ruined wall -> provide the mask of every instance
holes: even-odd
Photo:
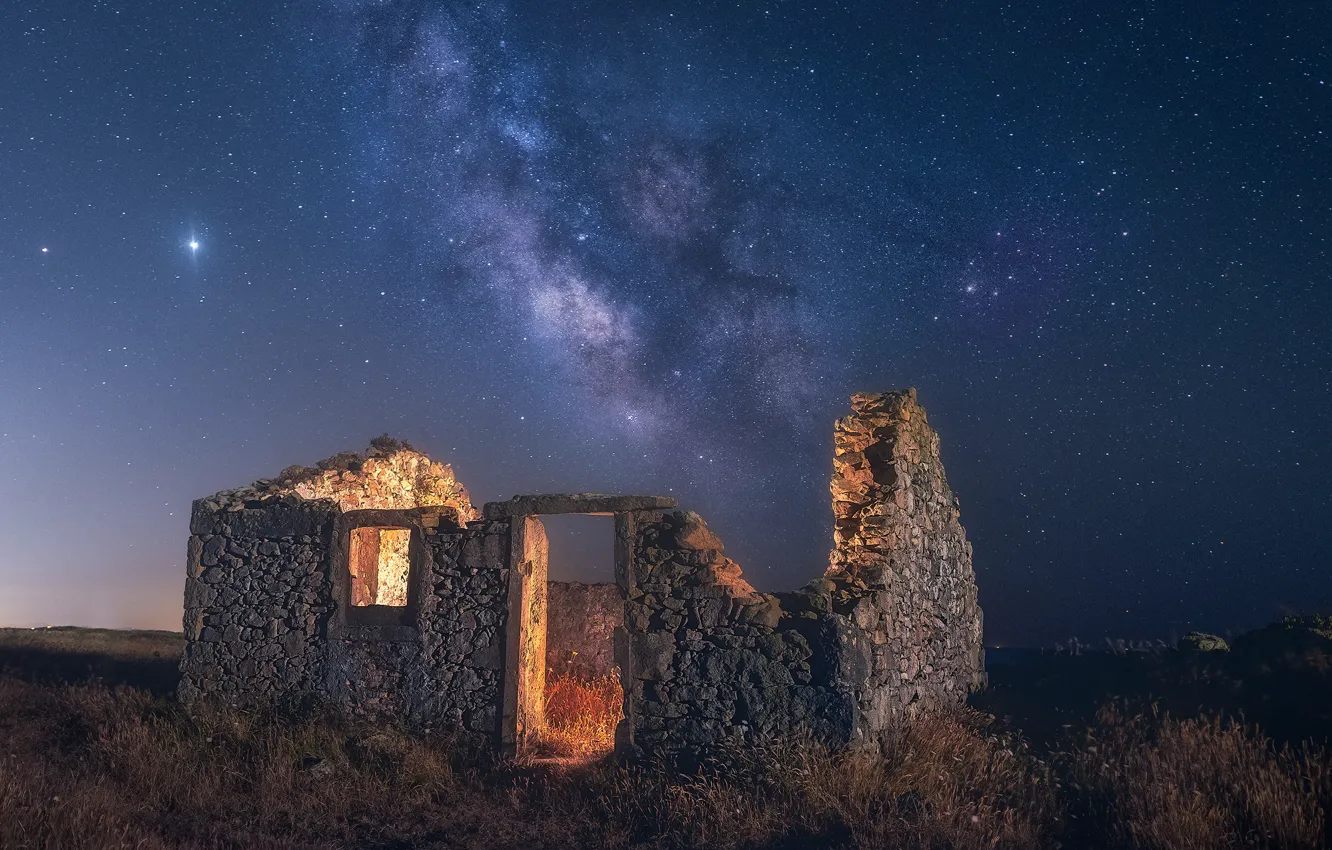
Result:
[[[587,584],[579,582],[549,581],[548,586],[547,615],[547,669],[555,675],[570,674],[586,677],[610,676],[614,669],[613,637],[615,629],[624,623],[623,594],[616,584]]]
[[[393,525],[416,528],[424,545],[424,563],[413,574],[415,607],[403,608],[404,625],[361,625],[348,617],[357,612],[339,608],[331,568],[334,528],[339,515],[324,502],[290,504],[279,501],[258,509],[208,511],[202,499],[196,505],[188,553],[184,652],[179,696],[187,705],[208,697],[233,706],[265,706],[312,699],[354,716],[403,719],[415,725],[456,728],[489,736],[497,734],[502,685],[503,637],[507,621],[509,522],[476,522],[462,528],[451,517],[422,511],[392,512]]]
[[[276,478],[262,479],[244,487],[218,493],[204,500],[205,510],[237,510],[287,496],[296,496],[305,501],[328,500],[335,503],[340,511],[363,509],[406,509],[431,506],[448,506],[457,508],[461,521],[468,522],[479,518],[466,489],[455,477],[451,466],[434,461],[404,443],[387,438],[379,438],[364,452],[345,452],[318,462],[314,467],[290,466]]]
[[[405,719],[414,725],[457,729],[492,736],[497,732],[502,687],[503,638],[507,617],[509,523],[480,521],[462,529],[445,521],[436,526],[422,528],[428,563],[419,581],[420,604],[408,627],[360,627],[335,621],[327,650],[329,671],[323,693],[328,701],[353,716]]]
[[[184,623],[185,648],[179,694],[186,704],[208,695],[236,705],[274,704],[320,693],[326,663],[322,638],[333,603],[328,576],[328,542],[336,512],[323,503],[313,505],[277,500],[263,508],[211,511],[203,500],[195,502],[187,551]]]
[[[871,737],[897,720],[931,706],[961,703],[969,692],[983,685],[982,623],[971,559],[972,551],[960,521],[959,503],[947,483],[939,454],[939,436],[928,424],[914,390],[852,396],[852,414],[836,422],[834,468],[831,485],[835,522],[832,561],[819,591],[827,594],[838,616],[844,662],[841,685],[854,691],[858,707],[858,734]]]
[[[928,708],[960,703],[983,682],[981,622],[968,543],[959,520],[958,504],[943,475],[937,435],[928,425],[913,392],[861,394],[852,397],[852,414],[836,423],[833,487],[836,549],[826,575],[797,592],[772,595],[755,592],[698,517],[690,512],[639,512],[633,515],[633,556],[628,578],[623,664],[627,664],[626,719],[621,738],[633,753],[707,750],[725,740],[807,729],[831,744],[874,744],[896,723]]]
[[[179,694],[187,705],[206,698],[237,706],[271,705],[313,699],[353,715],[400,718],[423,725],[451,726],[491,736],[497,735],[501,694],[510,530],[509,521],[465,521],[478,515],[449,468],[391,441],[378,440],[367,453],[343,453],[311,469],[291,468],[276,478],[195,501],[188,544],[184,626],[186,641]],[[398,608],[355,608],[342,584],[351,579],[336,535],[354,511],[368,506],[390,510],[365,521],[413,529],[414,561],[409,573],[409,605]],[[363,622],[366,616],[386,613],[396,620],[379,624]]]
[[[634,548],[627,592],[625,630],[617,658],[625,672],[626,717],[617,736],[617,749],[626,755],[707,750],[730,738],[741,740],[805,728],[830,741],[848,741],[852,722],[850,701],[832,687],[831,666],[822,647],[811,646],[809,637],[818,633],[818,623],[786,614],[776,596],[757,592],[740,575],[739,566],[724,556],[721,542],[693,512],[640,512],[632,516]]]

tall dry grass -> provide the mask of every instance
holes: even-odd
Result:
[[[1318,848],[1327,846],[1326,807],[1332,800],[1332,777],[1327,752],[1307,744],[1296,748],[1276,747],[1255,728],[1217,718],[1178,720],[1163,714],[1133,715],[1111,705],[1100,712],[1098,722],[1078,748],[1067,754],[1071,785],[1093,830],[1127,846],[1157,850],[1218,850],[1235,847]]]
[[[613,750],[616,727],[623,716],[623,691],[618,676],[601,676],[587,677],[566,673],[547,677],[545,696],[545,726],[540,737],[539,749],[544,753],[561,757],[589,759],[608,754]]]
[[[1194,722],[1107,712],[1083,744],[1053,761],[1042,760],[983,714],[959,712],[922,719],[887,742],[881,752],[831,752],[806,738],[727,748],[686,776],[656,764],[624,768],[605,760],[581,767],[533,768],[491,761],[457,742],[319,717],[296,718],[235,713],[187,717],[173,702],[130,689],[35,685],[0,677],[0,848],[508,848],[796,848],[1273,847],[1321,847],[1329,788],[1327,756],[1314,748],[1278,751],[1253,730],[1216,721]]]
[[[42,687],[0,678],[0,848],[213,848],[413,846],[441,828],[453,835],[484,835],[477,847],[508,847],[527,842],[539,828],[559,838],[559,825],[520,815],[516,801],[503,793],[486,793],[468,780],[457,749],[445,740],[419,740],[392,729],[352,728],[320,717],[296,720],[240,714],[187,717],[173,703],[124,688],[112,691],[94,686]]]
[[[1011,737],[996,731],[991,720],[974,712],[960,711],[930,718],[905,730],[878,752],[853,751],[833,752],[807,738],[730,748],[709,759],[698,772],[684,777],[665,769],[616,772],[601,795],[611,820],[640,824],[644,836],[668,836],[668,846],[730,848],[768,846],[899,848],[1022,848],[1043,846],[1054,839],[1059,820],[1048,770]]]

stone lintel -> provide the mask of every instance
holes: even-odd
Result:
[[[521,516],[549,514],[614,514],[628,511],[649,510],[667,510],[676,508],[679,502],[673,497],[636,495],[576,494],[536,494],[516,496],[508,501],[486,503],[483,507],[484,519],[493,520]]]

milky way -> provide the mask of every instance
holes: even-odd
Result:
[[[560,370],[560,392],[581,392],[594,426],[624,429],[647,439],[742,440],[742,425],[792,417],[809,408],[821,379],[839,368],[835,358],[812,356],[809,337],[838,320],[831,299],[820,299],[821,270],[811,231],[846,210],[808,204],[821,176],[773,167],[788,158],[781,146],[799,126],[774,139],[764,135],[775,87],[746,82],[727,98],[717,94],[718,75],[740,77],[744,68],[715,59],[718,44],[689,48],[677,32],[604,35],[572,28],[556,12],[548,23],[565,28],[559,41],[535,38],[541,26],[496,3],[454,12],[437,4],[344,4],[323,19],[317,52],[346,61],[340,75],[356,82],[346,96],[347,132],[358,149],[370,185],[386,190],[413,222],[423,293],[432,304],[443,290],[492,303],[509,334],[528,338]],[[717,411],[718,389],[725,387],[726,409]],[[707,63],[694,72],[690,54]]]
[[[1332,152],[1327,7],[1206,8],[1185,19],[1151,3],[1085,9],[987,4],[439,3],[306,0],[260,14],[249,3],[149,1],[66,11],[33,2],[0,10],[0,245],[0,622],[177,626],[189,500],[395,433],[453,466],[478,501],[540,491],[670,492],[705,516],[761,589],[793,588],[821,573],[831,541],[828,489],[832,424],[853,391],[915,385],[943,441],[943,457],[972,539],[989,644],[1248,627],[1284,612],[1332,606],[1328,575],[1332,416],[1328,181]]]

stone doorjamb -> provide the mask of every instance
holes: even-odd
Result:
[[[500,735],[501,751],[507,756],[519,755],[543,728],[547,616],[548,544],[540,515],[561,514],[614,515],[614,578],[624,597],[632,584],[632,556],[634,541],[634,512],[645,510],[669,510],[678,506],[674,497],[614,496],[598,494],[560,494],[515,497],[507,502],[489,502],[482,509],[486,520],[510,520],[508,608]],[[615,633],[615,658],[621,669],[621,683],[629,681],[627,634],[621,626]],[[616,752],[628,752],[633,726],[626,714],[616,731]]]

